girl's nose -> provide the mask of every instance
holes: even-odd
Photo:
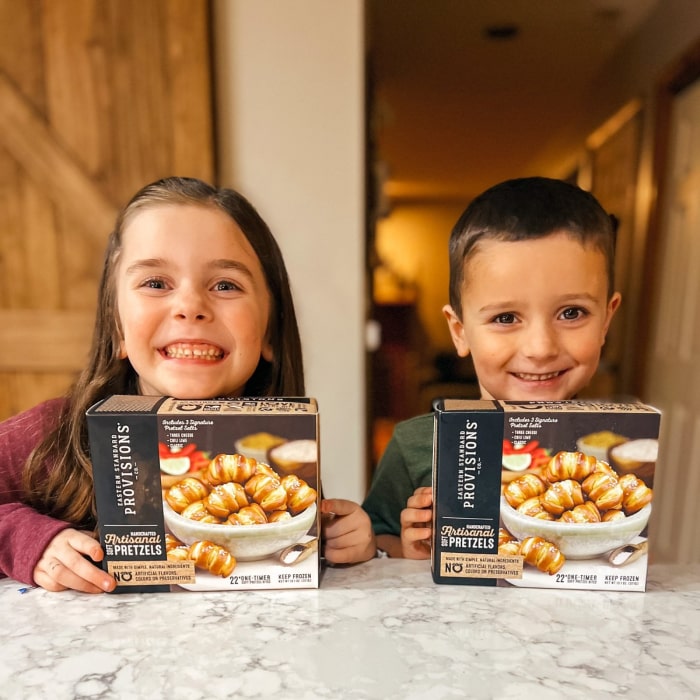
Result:
[[[204,294],[190,287],[184,287],[179,290],[174,302],[173,308],[173,312],[176,317],[183,320],[195,320],[199,321],[211,319],[212,313],[210,307]]]

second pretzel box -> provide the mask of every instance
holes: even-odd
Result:
[[[313,398],[275,398],[196,400],[181,400],[168,397],[113,395],[89,408],[87,415],[100,540],[104,551],[103,568],[117,579],[116,592],[148,592],[173,590],[221,590],[318,588],[320,567],[319,540],[320,527],[319,422],[317,403]]]
[[[651,513],[661,414],[657,409],[643,404],[584,401],[520,402],[446,399],[436,402],[433,456],[433,524],[432,575],[436,583],[541,588],[645,591],[648,557],[648,522]]]

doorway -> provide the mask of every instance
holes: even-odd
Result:
[[[650,311],[647,325],[648,335],[643,341],[647,351],[643,377],[644,393],[648,401],[663,410],[662,431],[657,470],[659,503],[652,516],[655,535],[653,546],[656,561],[685,564],[700,561],[700,524],[696,516],[696,501],[700,488],[700,369],[700,190],[700,43],[695,50],[689,53],[661,86],[658,105],[659,143],[668,145],[659,149],[657,162],[659,199],[652,247],[649,252],[646,279],[652,281],[647,300]]]

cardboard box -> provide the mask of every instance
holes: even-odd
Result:
[[[126,396],[114,395],[94,405],[87,412],[100,540],[105,552],[103,567],[118,580],[116,592],[187,590],[229,590],[319,587],[320,561],[318,542],[320,533],[319,418],[316,400],[309,398],[267,398],[240,400],[180,400],[167,397]]]
[[[536,402],[442,400],[436,404],[433,470],[434,505],[432,573],[436,583],[476,585],[645,591],[648,559],[648,522],[651,511],[661,415],[658,410],[642,404],[582,401]]]

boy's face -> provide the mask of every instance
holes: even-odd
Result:
[[[593,246],[585,246],[563,232],[528,241],[510,242],[483,240],[465,264],[462,292],[462,318],[458,318],[450,306],[443,308],[458,355],[465,357],[471,353],[483,398],[510,400],[564,400],[572,398],[590,381],[598,366],[602,346],[611,320],[621,300],[618,292],[609,299],[605,254]]]
[[[152,395],[164,394],[182,398],[206,398],[240,395],[262,356],[269,361],[273,357],[266,335],[270,309],[270,297],[260,262],[244,234],[232,219],[218,209],[202,206],[165,204],[149,207],[135,214],[124,230],[122,250],[117,269],[117,303],[122,333],[121,356],[128,357],[139,377],[140,393]]]

